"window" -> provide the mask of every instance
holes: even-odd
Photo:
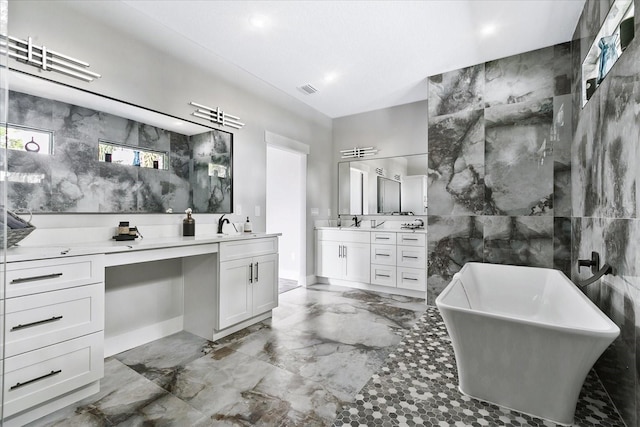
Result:
[[[7,137],[7,148],[12,150],[23,151],[41,154],[49,155],[53,154],[53,131],[39,129],[13,124],[8,124],[0,129],[0,137]]]

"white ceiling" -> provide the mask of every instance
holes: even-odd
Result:
[[[131,23],[131,13],[147,15],[151,23],[174,35],[171,43],[158,39],[158,31],[149,31],[149,24],[138,21],[128,31],[135,31],[149,43],[164,43],[163,47],[183,56],[189,49],[185,44],[195,44],[211,53],[211,61],[201,58],[208,66],[223,63],[237,67],[333,118],[426,99],[426,77],[432,75],[571,40],[585,0],[515,0],[345,1],[265,1],[123,0],[116,2],[74,2],[88,4],[98,14],[108,8],[111,22]],[[298,87],[309,83],[319,91],[311,95],[304,94]],[[262,20],[262,27],[254,25],[255,19]],[[102,3],[100,12],[95,6]]]

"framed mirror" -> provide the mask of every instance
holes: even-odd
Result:
[[[233,134],[20,72],[11,69],[9,76],[9,104],[7,125],[2,131],[8,134],[7,204],[14,210],[24,209],[36,213],[149,213],[181,212],[190,207],[196,213],[231,213],[233,204]]]
[[[352,215],[427,215],[427,154],[422,154],[405,156],[347,161],[338,163],[338,204],[339,214]]]

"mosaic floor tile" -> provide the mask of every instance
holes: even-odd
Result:
[[[389,356],[384,366],[369,381],[355,397],[355,401],[343,408],[334,421],[334,426],[483,426],[555,426],[557,424],[465,396],[459,391],[454,353],[446,328],[436,307],[429,307],[424,315],[404,337],[398,346]],[[625,427],[593,371],[587,377],[577,405],[573,426],[585,427],[600,426]]]

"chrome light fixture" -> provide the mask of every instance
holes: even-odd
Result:
[[[360,158],[377,154],[378,150],[372,147],[361,148],[355,147],[354,148],[340,151],[342,159],[351,158]]]
[[[101,75],[86,69],[90,66],[88,63],[49,49],[45,46],[38,46],[33,44],[31,36],[24,40],[15,37],[10,36],[1,38],[0,47],[3,52],[8,52],[8,56],[15,59],[37,67],[47,71],[55,71],[89,82],[101,77]]]
[[[239,117],[228,114],[216,107],[215,109],[195,102],[189,102],[190,105],[197,107],[195,111],[192,114],[193,116],[205,119],[219,125],[231,127],[236,129],[240,129],[246,125],[240,121]]]

